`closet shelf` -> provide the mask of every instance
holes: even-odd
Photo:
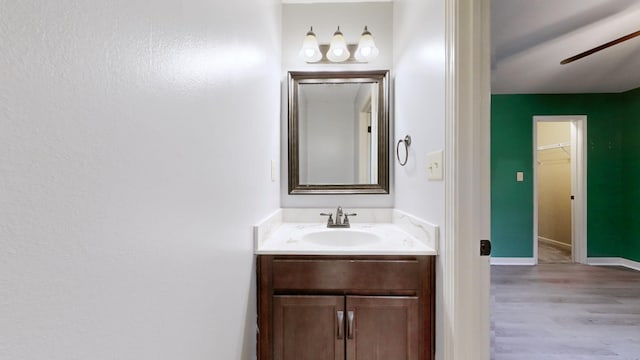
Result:
[[[569,158],[571,157],[570,152],[566,149],[571,147],[571,143],[567,142],[563,142],[563,143],[552,144],[548,145],[538,146],[537,149],[539,151],[557,149],[561,149]]]
[[[569,147],[571,147],[571,143],[567,142],[563,143],[560,143],[547,145],[539,146],[537,148],[538,151],[545,150],[561,148],[563,149]]]

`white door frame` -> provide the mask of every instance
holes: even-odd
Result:
[[[480,257],[480,239],[490,239],[490,27],[490,0],[445,0],[445,44],[446,48],[445,105],[445,225],[444,244],[440,254],[443,268],[442,281],[442,309],[437,310],[443,324],[442,338],[444,345],[438,349],[437,359],[452,360],[489,360],[490,356],[490,264],[490,257]]]
[[[586,230],[587,198],[586,177],[587,159],[586,133],[587,129],[587,115],[564,115],[560,116],[533,116],[533,201],[534,205],[533,214],[533,250],[535,263],[538,264],[538,206],[537,155],[537,122],[571,122],[571,191],[575,198],[571,203],[572,215],[572,256],[574,261],[578,263],[587,263],[587,234]]]

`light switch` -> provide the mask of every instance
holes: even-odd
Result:
[[[520,171],[516,172],[516,178],[517,182],[523,182],[524,180],[524,173]]]
[[[427,154],[427,172],[429,180],[443,180],[443,150],[432,152]]]

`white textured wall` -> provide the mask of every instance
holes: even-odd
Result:
[[[395,59],[393,75],[395,86],[395,135],[394,144],[407,134],[411,135],[412,141],[409,151],[409,159],[407,165],[403,167],[398,165],[396,160],[395,172],[396,190],[396,207],[437,224],[444,225],[444,182],[427,180],[426,154],[444,148],[445,122],[445,93],[444,5],[441,1],[429,0],[396,0],[394,11],[394,49]]]
[[[287,87],[286,80],[288,71],[327,71],[350,70],[390,70],[393,64],[393,3],[389,2],[379,3],[326,3],[304,4],[284,4],[282,15],[282,109],[282,116],[281,179],[281,207],[330,207],[340,205],[346,208],[353,207],[393,207],[394,195],[393,175],[391,175],[391,195],[288,195],[288,173],[287,160],[288,156],[287,139]],[[312,25],[320,43],[329,43],[338,24],[348,43],[357,43],[366,24],[373,35],[380,53],[377,59],[367,64],[307,64],[298,57],[304,36]]]
[[[248,0],[223,2],[204,0],[162,1],[121,0],[49,1],[0,1],[0,359],[136,359],[251,359],[255,351],[255,274],[251,225],[279,206],[279,185],[270,181],[270,160],[279,158],[280,115],[280,1]]]
[[[447,250],[444,246],[445,200],[444,183],[440,181],[431,181],[427,180],[426,157],[427,153],[444,148],[445,130],[445,20],[444,2],[435,0],[395,0],[394,5],[394,63],[393,74],[395,86],[395,137],[392,142],[394,145],[407,134],[411,135],[412,141],[406,166],[400,167],[394,157],[395,169],[396,208],[415,215],[440,226],[440,242],[439,247],[441,254]],[[437,262],[436,297],[436,307],[442,310],[442,274],[443,268],[440,255]],[[436,315],[436,334],[443,334],[443,319]],[[436,349],[443,349],[443,336],[436,336]],[[436,359],[442,359],[443,353],[439,352]],[[437,314],[445,313],[438,310]]]

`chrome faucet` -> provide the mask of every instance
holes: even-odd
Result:
[[[336,210],[336,214],[335,225],[340,226],[338,225],[342,225],[342,222],[343,210],[341,206],[338,206]]]
[[[333,213],[319,213],[323,216],[328,216],[327,228],[350,228],[349,216],[356,216],[356,213],[344,213],[342,207],[338,206],[336,210],[336,218],[334,223]]]

